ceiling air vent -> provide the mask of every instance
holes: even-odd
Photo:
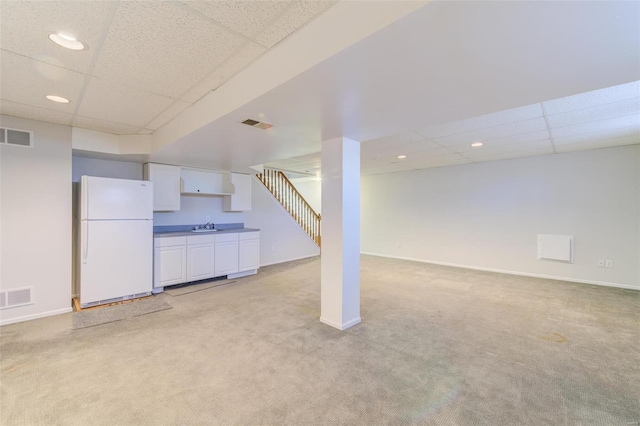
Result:
[[[274,126],[273,125],[269,123],[257,121],[252,119],[247,119],[242,122],[242,123],[252,127],[263,129],[265,130],[270,128]]]
[[[4,128],[0,128],[0,143],[11,145],[27,147],[33,147],[33,132],[21,130]]]

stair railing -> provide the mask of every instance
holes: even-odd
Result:
[[[313,209],[286,176],[282,171],[270,169],[264,169],[262,174],[257,175],[258,178],[297,222],[300,226],[320,248],[321,243],[320,228],[321,220],[321,215],[317,213]]]

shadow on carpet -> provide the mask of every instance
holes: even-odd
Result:
[[[80,329],[119,321],[156,312],[172,309],[172,306],[160,297],[152,297],[152,298],[137,301],[125,304],[81,311],[73,313],[73,329]]]

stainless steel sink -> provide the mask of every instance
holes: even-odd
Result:
[[[219,231],[216,229],[197,229],[190,231],[196,233],[201,233],[214,232]]]

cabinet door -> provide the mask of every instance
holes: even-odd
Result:
[[[233,195],[224,196],[223,205],[224,211],[244,211],[251,210],[251,187],[252,181],[250,175],[231,173],[231,182],[235,189]]]
[[[156,268],[157,276],[154,280],[154,287],[161,287],[183,283],[187,281],[187,272],[186,274],[187,259],[186,246],[180,246],[160,247],[155,249],[156,253],[156,260],[158,267]]]
[[[257,270],[259,267],[259,261],[260,239],[253,239],[251,240],[245,240],[239,242],[239,272],[247,271],[252,270]]]
[[[221,276],[239,272],[238,271],[238,241],[215,242],[215,276]]]
[[[154,183],[154,196],[153,211],[175,211],[180,210],[180,167],[160,164],[147,163],[144,167],[145,178]]]
[[[215,243],[209,243],[205,244],[188,245],[188,264],[187,271],[188,281],[195,281],[213,277],[214,275],[214,253]]]

